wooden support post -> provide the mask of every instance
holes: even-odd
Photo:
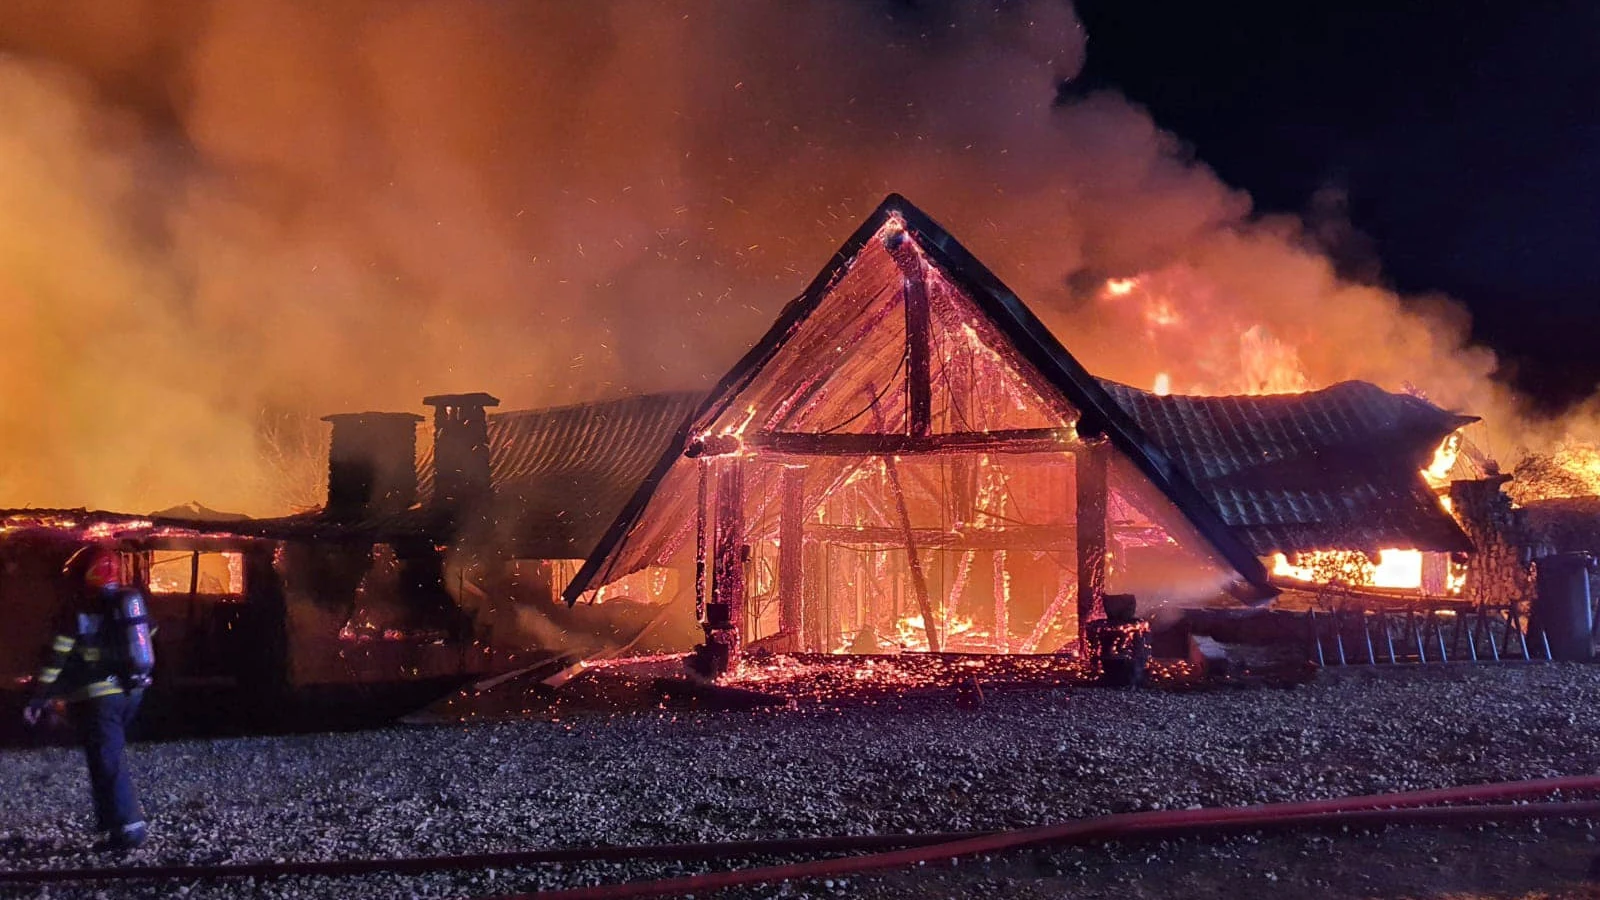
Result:
[[[708,523],[708,506],[710,497],[709,482],[710,461],[701,461],[697,463],[698,471],[698,483],[696,513],[696,541],[695,576],[696,620],[703,623],[706,618],[706,605],[709,593],[707,564],[709,540]]]
[[[1076,536],[1078,624],[1080,640],[1089,621],[1102,611],[1106,566],[1108,499],[1107,451],[1103,445],[1076,454]]]
[[[962,556],[958,564],[954,577],[950,581],[949,596],[944,606],[944,610],[947,615],[958,615],[961,603],[975,558],[975,550],[967,550]]]
[[[204,646],[206,641],[199,638],[200,621],[198,597],[200,568],[200,551],[196,550],[191,553],[190,562],[190,585],[188,595],[187,626],[186,637],[190,644],[189,652]]]
[[[892,456],[883,458],[896,504],[906,548],[913,586],[923,620],[930,652],[940,652],[941,644],[939,629],[940,624],[931,605],[927,581],[921,562],[897,465]]]
[[[825,653],[831,649],[828,645],[823,593],[826,574],[824,545],[818,542],[803,543],[802,556],[804,575],[801,581],[802,610],[801,623],[803,638],[801,650],[807,652]]]
[[[803,617],[804,564],[803,555],[806,469],[785,467],[780,475],[779,545],[778,570],[779,631],[785,638],[784,645],[786,649],[792,649],[801,636]]]
[[[1007,567],[1007,553],[1004,549],[994,551],[992,558],[993,569],[994,637],[997,653],[1010,653],[1010,625],[1009,621],[1010,579]]]
[[[909,433],[915,437],[927,437],[931,428],[931,416],[930,313],[925,274],[918,259],[913,266],[902,266],[906,270],[903,291],[906,312],[908,417]]]
[[[896,461],[894,455],[884,455],[882,459],[896,503],[915,593],[923,619],[926,637],[930,652],[939,652],[941,644],[939,630],[940,624],[931,605],[927,580],[923,570]],[[884,428],[885,421],[873,385],[869,383],[863,387],[872,399],[871,408],[876,425],[880,431]]]
[[[713,545],[713,574],[712,597],[714,603],[725,604],[731,627],[722,640],[729,644],[730,665],[737,658],[738,650],[743,641],[742,627],[744,622],[745,567],[743,558],[744,506],[744,483],[742,458],[726,458],[718,461],[716,490],[717,512]]]

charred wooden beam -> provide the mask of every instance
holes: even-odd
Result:
[[[683,455],[688,458],[696,458],[736,454],[741,448],[741,443],[738,437],[731,435],[712,435],[691,440],[685,449]]]
[[[698,465],[696,516],[695,582],[696,600],[696,621],[704,622],[706,618],[706,604],[708,599],[707,568],[709,537],[708,527],[709,481],[709,464],[702,463]]]
[[[913,528],[911,534],[919,547],[942,549],[975,550],[1057,550],[1074,536],[1076,529],[1069,525],[1021,526],[1003,529],[976,529],[954,530]],[[904,545],[905,533],[904,527],[831,525],[810,523],[806,527],[807,533],[820,540],[842,545],[892,547]]]
[[[1008,429],[989,432],[960,432],[917,436],[891,433],[854,434],[848,433],[762,432],[746,438],[745,446],[752,449],[799,455],[872,455],[881,456],[922,454],[956,451],[979,451],[989,453],[1042,453],[1081,452],[1085,446],[1064,429]]]
[[[198,551],[205,552],[246,552],[263,547],[271,547],[271,542],[263,538],[216,535],[194,534],[190,535],[142,535],[131,540],[144,550]]]
[[[913,437],[926,437],[931,429],[930,313],[925,276],[919,264],[905,279],[903,290],[906,311],[907,361],[908,430]]]
[[[908,432],[914,436],[927,436],[931,427],[931,368],[930,315],[926,267],[914,244],[903,231],[895,231],[885,237],[885,246],[903,276],[902,295],[906,314]]]
[[[913,585],[923,619],[926,637],[930,652],[939,652],[940,648],[938,621],[933,614],[926,577],[922,568],[908,508],[895,457],[886,454],[882,458],[896,504],[906,549]],[[874,398],[871,402],[871,409],[876,426],[882,433],[884,426],[884,417],[873,386],[869,383],[865,386],[868,395]]]
[[[1001,653],[1008,653],[1010,638],[1009,607],[1011,597],[1009,573],[1007,569],[1007,551],[1003,549],[994,550],[992,558],[993,576],[994,630],[996,650]]]
[[[729,645],[730,656],[736,656],[741,639],[744,614],[745,572],[743,547],[744,531],[744,472],[741,458],[721,460],[717,465],[716,503],[717,509],[713,547],[713,574],[712,601],[722,606],[729,626],[725,640]]]
[[[803,636],[802,650],[809,652],[828,652],[827,614],[824,608],[825,550],[823,544],[816,542],[804,542],[802,546],[802,560],[805,573],[802,579],[802,610],[801,621]]]
[[[797,639],[802,629],[803,614],[802,605],[804,572],[803,557],[806,470],[798,468],[785,468],[780,475],[779,547],[778,570],[779,632]]]
[[[1102,608],[1106,570],[1108,499],[1108,456],[1104,446],[1097,446],[1076,456],[1076,534],[1078,623],[1080,636],[1097,609]]]
[[[919,552],[904,493],[898,473],[898,467],[892,457],[885,457],[884,462],[899,515],[902,535],[906,550],[914,588],[922,617],[930,652],[940,652],[939,620],[933,614],[927,581],[920,559]]]

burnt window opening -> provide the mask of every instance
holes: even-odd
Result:
[[[202,595],[230,602],[242,602],[245,596],[243,553],[231,551],[193,551],[151,550],[144,553],[143,565],[149,592],[154,595]]]

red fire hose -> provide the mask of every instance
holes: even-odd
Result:
[[[1584,818],[1600,815],[1600,801],[1585,801],[1438,807],[1396,808],[1289,814],[1256,806],[1256,815],[1163,822],[1134,820],[1153,817],[1158,813],[1120,814],[1050,828],[1052,833],[1006,832],[932,846],[859,857],[850,857],[668,879],[523,894],[496,895],[478,900],[615,900],[682,895],[733,887],[792,880],[834,878],[951,859],[960,856],[1013,850],[1032,845],[1057,845],[1202,830],[1213,833],[1221,830],[1283,828],[1340,825],[1352,827],[1400,824],[1460,824],[1465,822],[1544,818]]]
[[[1600,776],[1577,776],[1345,798],[1236,807],[1118,814],[1077,821],[995,833],[924,847],[908,848],[865,856],[830,859],[666,879],[527,894],[498,895],[484,900],[616,900],[695,893],[745,885],[805,879],[834,878],[973,855],[1018,849],[1027,846],[1183,830],[1302,825],[1320,823],[1368,824],[1407,821],[1465,821],[1530,816],[1583,817],[1600,813],[1600,801],[1467,807],[1437,807],[1432,804],[1491,800],[1561,791],[1579,792],[1600,789]]]
[[[1600,801],[1474,806],[1434,806],[1445,803],[1468,803],[1562,792],[1600,792],[1600,776],[1577,776],[1304,802],[1190,810],[1120,814],[1013,831],[974,834],[876,835],[779,839],[697,844],[591,847],[406,858],[200,865],[110,867],[0,872],[0,883],[30,883],[303,876],[337,877],[377,872],[416,873],[451,869],[502,868],[553,862],[623,861],[633,859],[694,860],[907,848],[890,852],[653,881],[584,888],[538,895],[569,900],[658,896],[773,881],[834,877],[1039,844],[1107,839],[1194,830],[1321,824],[1363,825],[1397,822],[1448,822],[1547,817],[1600,816]],[[508,895],[497,900],[516,900],[534,895]]]

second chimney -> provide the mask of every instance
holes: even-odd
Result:
[[[486,393],[474,393],[425,396],[423,403],[434,408],[434,483],[432,504],[437,508],[454,514],[486,502],[492,492],[486,409],[500,405],[498,399]]]

